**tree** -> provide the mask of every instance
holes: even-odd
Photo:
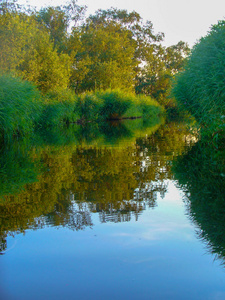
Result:
[[[97,88],[119,88],[131,91],[134,91],[135,77],[140,68],[141,64],[146,61],[152,51],[156,46],[163,38],[163,34],[154,35],[153,30],[152,22],[143,23],[139,14],[135,12],[129,13],[125,10],[111,9],[107,10],[98,10],[95,15],[90,16],[81,27],[73,29],[69,42],[68,50],[73,60],[73,73],[71,83],[76,92],[88,90],[93,90]]]
[[[46,30],[40,29],[33,15],[30,16],[25,13],[19,12],[13,12],[5,10],[4,13],[0,15],[0,25],[1,29],[0,34],[0,45],[1,49],[0,56],[0,69],[5,72],[12,72],[26,79],[35,83],[39,89],[45,92],[52,89],[57,88],[65,89],[68,86],[70,73],[70,60],[68,54],[58,54],[50,40],[48,32]]]
[[[57,6],[58,7],[51,7],[43,8],[38,12],[36,17],[37,21],[43,25],[47,30],[50,36],[50,40],[54,43],[54,47],[58,49],[60,51],[62,51],[65,45],[67,34],[67,29],[69,25],[69,21],[67,16],[66,15],[65,11],[63,11],[61,7]]]
[[[49,34],[50,35],[50,39],[54,44],[54,48],[57,48],[58,51],[61,52],[66,50],[66,43],[68,36],[68,29],[72,26],[76,27],[83,18],[86,11],[86,6],[80,6],[77,4],[77,0],[71,0],[67,5],[54,7],[50,6],[45,8],[41,8],[36,14],[36,20],[41,24],[42,24]]]
[[[155,98],[163,104],[168,106],[170,100],[166,99],[167,95],[168,96],[172,81],[173,76],[177,73],[182,70],[185,64],[187,56],[190,52],[188,45],[181,40],[178,44],[167,47],[164,47],[160,45],[154,48],[149,54],[148,59],[138,75],[136,79],[136,85],[135,89],[137,93],[143,93],[151,96]]]
[[[113,88],[120,88],[128,90],[132,90],[134,86],[133,79],[135,75],[134,70],[137,65],[137,62],[134,58],[134,53],[135,49],[129,36],[130,32],[127,30],[122,28],[120,24],[114,23],[109,23],[107,26],[103,27],[102,26],[96,27],[92,25],[88,26],[83,26],[80,31],[74,30],[70,40],[68,49],[73,57],[73,64],[72,85],[77,92],[88,90],[94,90],[97,88],[101,88],[106,89],[110,87]]]

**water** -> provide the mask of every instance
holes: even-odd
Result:
[[[126,135],[122,135],[117,139],[113,135],[113,142],[105,136],[87,141],[84,137],[79,142],[63,145],[44,143],[40,146],[30,147],[29,152],[15,146],[13,150],[2,151],[1,186],[1,244],[2,254],[0,258],[1,299],[167,299],[225,299],[224,244],[224,217],[221,213],[223,192],[220,185],[217,189],[218,193],[213,192],[214,201],[211,201],[210,187],[203,192],[201,179],[204,173],[199,174],[198,188],[202,196],[198,196],[195,177],[186,163],[191,161],[188,156],[192,149],[196,150],[196,137],[190,134],[183,124],[167,124],[153,130]],[[208,210],[204,210],[205,205],[201,205],[201,197],[206,201]],[[219,204],[219,209],[215,209],[215,202]],[[219,222],[217,210],[221,215]],[[9,194],[10,188],[14,192]]]

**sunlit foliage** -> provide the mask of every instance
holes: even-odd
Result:
[[[1,50],[0,55],[0,69],[5,72],[11,72],[23,77],[25,79],[33,82],[43,92],[57,88],[65,89],[68,86],[70,73],[70,60],[68,54],[58,54],[50,40],[48,32],[38,25],[33,15],[29,15],[20,11],[13,11],[6,9],[3,12],[1,7],[0,20],[0,25],[1,29],[0,34],[0,46]]]
[[[167,48],[160,45],[164,37],[163,33],[154,33],[153,24],[149,21],[144,22],[140,15],[136,11],[130,12],[114,8],[106,10],[99,10],[94,14],[84,19],[86,6],[78,5],[76,0],[72,0],[65,5],[55,7],[51,6],[42,8],[38,11],[17,5],[15,1],[5,2],[0,2],[0,44],[1,48],[0,59],[0,67],[3,71],[12,72],[34,83],[43,93],[70,87],[78,94],[84,92],[111,89],[119,89],[129,92],[143,93],[157,99],[161,104],[166,105],[164,100],[172,77],[182,67],[184,59],[188,52],[188,47],[184,42],[180,42],[176,45]]]

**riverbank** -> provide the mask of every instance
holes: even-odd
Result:
[[[0,125],[0,136],[4,141],[21,136],[28,136],[38,128],[60,127],[72,123],[82,124],[90,122],[95,122],[100,123],[109,120],[117,120],[143,118],[144,120],[157,118],[159,116],[164,114],[164,109],[154,100],[146,96],[137,96],[133,94],[126,93],[120,90],[110,90],[87,93],[81,95],[77,95],[70,90],[52,91],[44,95],[39,92],[35,86],[30,83],[19,78],[8,75],[2,75],[0,78],[0,108],[1,112]]]

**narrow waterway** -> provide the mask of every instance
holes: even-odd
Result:
[[[203,176],[200,168],[198,188],[191,172],[192,167],[188,165],[190,152],[197,149],[197,137],[190,133],[185,125],[172,123],[133,131],[134,125],[126,126],[126,121],[123,125],[111,124],[103,134],[82,133],[77,141],[56,143],[53,136],[31,147],[15,145],[1,151],[0,233],[1,237],[0,284],[1,299],[164,299],[225,299],[224,238],[224,217],[217,207],[222,191],[219,186],[211,196],[210,189],[203,190],[201,180]],[[209,203],[202,206],[201,201]],[[211,210],[212,197],[214,202]]]

